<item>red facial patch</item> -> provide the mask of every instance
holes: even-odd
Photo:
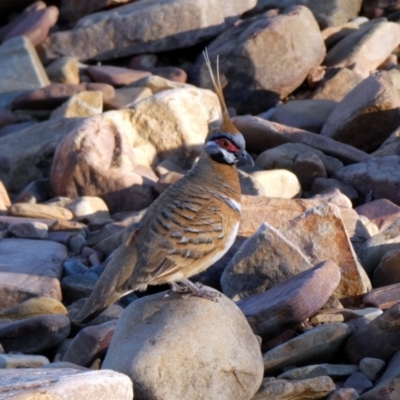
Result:
[[[231,152],[235,153],[239,151],[239,150],[229,139],[223,138],[219,138],[221,139],[216,139],[215,142],[216,143],[221,147]]]

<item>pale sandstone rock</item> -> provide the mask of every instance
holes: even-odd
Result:
[[[9,226],[7,232],[13,236],[19,238],[42,239],[48,239],[48,226],[43,223],[34,221],[36,222],[26,222],[16,223]]]
[[[341,388],[332,393],[327,399],[328,400],[355,400],[359,399],[359,395],[355,389],[349,388]]]
[[[119,109],[130,108],[136,103],[144,99],[153,95],[153,92],[147,87],[123,87],[125,88],[116,89],[115,93],[115,97],[107,104],[107,109]]]
[[[354,372],[357,372],[359,369],[357,365],[339,364],[317,364],[315,365],[310,365],[303,367],[291,369],[281,374],[277,378],[279,379],[300,380],[313,378],[323,376],[328,376],[336,380],[340,380],[350,375]]]
[[[145,77],[127,86],[127,88],[145,87],[151,90],[154,94],[165,90],[185,88],[193,88],[194,86],[186,83],[174,82],[159,76],[155,75],[150,75],[152,76]]]
[[[12,216],[21,217],[35,218],[56,219],[60,219],[69,220],[73,218],[73,215],[71,211],[65,208],[56,206],[43,204],[23,203],[17,203],[9,207],[7,211],[8,215]]]
[[[49,360],[46,357],[38,355],[30,355],[10,354],[6,355],[4,354],[0,354],[0,369],[9,368],[7,369],[24,368],[39,368],[45,365],[49,364]]]
[[[72,201],[65,205],[65,208],[69,209],[73,214],[75,219],[77,218],[80,220],[87,220],[89,221],[97,219],[110,219],[110,214],[108,208],[104,201],[101,198],[93,196],[83,196],[72,200]]]
[[[46,61],[55,59],[62,55],[68,55],[72,54],[81,61],[91,59],[104,60],[142,53],[163,51],[190,46],[223,32],[239,18],[241,14],[255,6],[256,0],[237,1],[231,2],[227,5],[225,1],[203,0],[165,0],[161,3],[157,2],[137,2],[129,4],[107,11],[90,15],[80,20],[71,31],[58,32],[52,33],[42,45],[42,58]],[[173,20],[174,24],[164,23]]]
[[[6,211],[9,206],[11,206],[11,201],[8,194],[7,190],[4,185],[2,181],[0,179],[0,211]]]
[[[319,65],[325,56],[325,46],[318,25],[309,9],[300,6],[287,9],[281,14],[271,17],[266,14],[246,19],[223,33],[208,46],[209,58],[214,61],[219,54],[220,75],[227,103],[241,113],[259,113],[276,104],[280,99],[284,98],[300,85],[305,79],[310,69]],[[191,71],[192,81],[198,86],[210,88],[212,85],[205,61],[202,54],[197,60]],[[284,61],[290,59],[290,63]]]
[[[45,68],[50,81],[59,83],[72,84],[79,84],[80,82],[78,62],[77,58],[65,56],[59,58]]]

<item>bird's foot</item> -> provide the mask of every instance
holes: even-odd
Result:
[[[214,291],[203,289],[201,284],[197,283],[195,284],[189,280],[184,280],[178,283],[170,283],[172,291],[178,293],[184,293],[183,298],[189,297],[191,296],[195,296],[207,299],[215,302],[221,295],[220,293]]]

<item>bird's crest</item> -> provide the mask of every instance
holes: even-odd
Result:
[[[222,115],[221,130],[224,132],[228,132],[232,134],[236,134],[240,132],[238,130],[234,125],[231,120],[229,114],[224,98],[222,86],[220,81],[219,70],[219,56],[217,56],[217,65],[216,78],[215,78],[207,50],[206,48],[203,52],[206,64],[207,65],[214,88],[219,100],[222,111]]]

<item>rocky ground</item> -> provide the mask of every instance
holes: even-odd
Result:
[[[0,2],[0,309],[0,399],[118,399],[167,400],[208,399],[225,400],[265,399],[394,400],[400,398],[400,70],[397,64],[400,41],[400,0],[138,0],[62,0],[49,3],[16,0]],[[213,62],[219,56],[220,77],[233,121],[243,134],[256,166],[239,168],[242,190],[242,218],[238,237],[227,255],[194,280],[224,293],[217,303],[194,297],[183,299],[174,293],[165,298],[167,287],[150,288],[147,292],[127,295],[83,328],[71,324],[70,319],[91,292],[114,250],[139,222],[145,210],[164,189],[184,175],[197,159],[210,126],[217,122],[221,111],[201,53],[206,46]]]

